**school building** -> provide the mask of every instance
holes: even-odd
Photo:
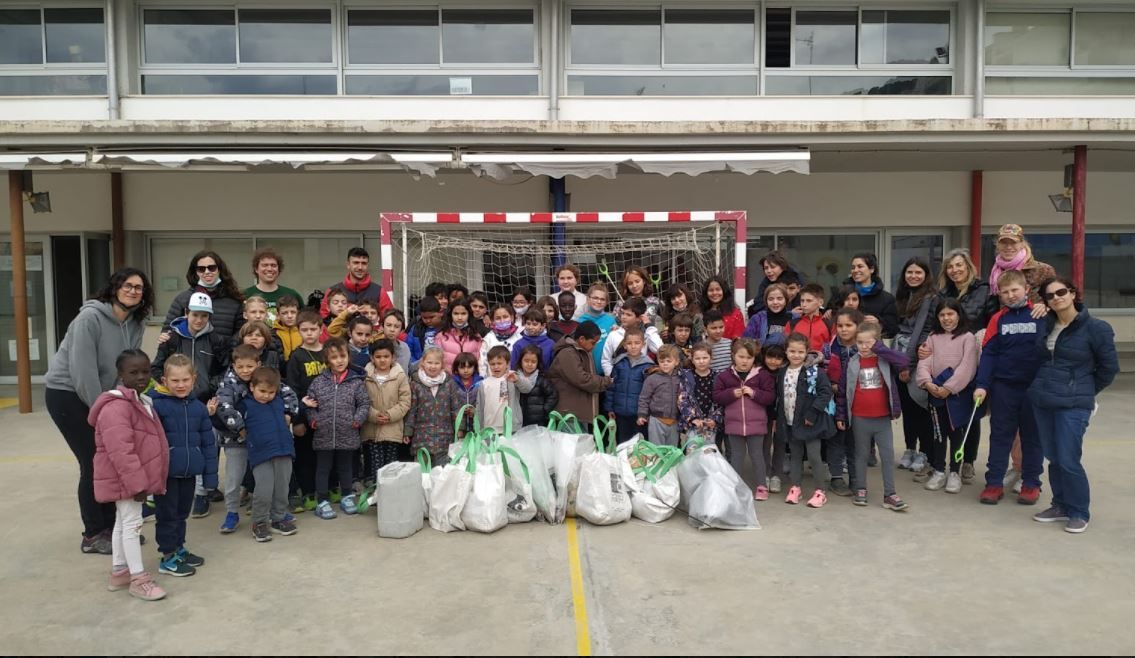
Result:
[[[222,254],[243,286],[253,283],[248,259],[256,246],[274,245],[287,261],[281,282],[306,293],[343,277],[345,250],[360,243],[370,250],[377,279],[380,211],[479,212],[745,210],[750,283],[759,280],[758,257],[778,245],[807,277],[843,278],[852,252],[875,251],[888,288],[893,290],[901,263],[912,254],[927,255],[936,267],[951,247],[978,246],[988,274],[996,229],[1003,223],[1022,224],[1039,259],[1071,272],[1073,216],[1084,221],[1084,289],[1092,312],[1112,323],[1122,344],[1135,338],[1135,136],[1135,2],[1108,0],[700,1],[480,0],[53,0],[0,5],[0,168],[8,170],[10,200],[0,211],[0,383],[15,378],[17,349],[13,297],[12,209],[22,208],[32,374],[41,375],[82,299],[98,288],[116,263],[134,264],[150,272],[157,290],[157,322],[181,288],[190,254],[207,247]],[[1083,212],[1065,213],[1065,167],[1074,163]],[[17,193],[49,192],[51,213],[36,213]]]

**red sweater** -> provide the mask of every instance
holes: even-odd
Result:
[[[742,336],[746,328],[746,324],[740,309],[734,308],[731,313],[724,315],[724,338],[732,341]]]
[[[873,418],[888,418],[892,415],[889,405],[887,383],[880,381],[875,388],[863,388],[860,380],[854,383],[855,389],[855,395],[851,412],[852,417]],[[869,369],[875,368],[878,373],[878,356],[866,357],[860,356],[860,378]],[[853,385],[849,381],[848,386]]]

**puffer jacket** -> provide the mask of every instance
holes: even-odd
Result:
[[[249,395],[248,383],[241,380],[230,367],[217,391],[218,408],[213,420],[214,427],[220,430],[222,446],[243,446],[245,438],[239,434],[245,429],[243,416],[237,408],[237,404]],[[299,413],[299,400],[294,392],[287,384],[281,383],[279,393],[284,402],[286,413],[296,419]]]
[[[410,411],[405,418],[403,430],[405,436],[411,437],[413,452],[424,446],[430,454],[436,456],[444,454],[449,446],[454,440],[454,427],[457,414],[463,404],[464,397],[457,387],[453,377],[447,375],[444,383],[438,386],[436,395],[416,376],[410,379],[412,402]]]
[[[224,339],[228,340],[234,337],[244,323],[243,314],[243,300],[230,297],[222,294],[222,287],[218,286],[212,290],[197,286],[192,288],[185,289],[176,296],[169,309],[163,325],[163,330],[168,330],[176,319],[187,314],[190,297],[196,292],[204,292],[210,296],[213,308],[211,320],[215,332]]]
[[[766,368],[754,367],[744,378],[733,368],[726,369],[715,376],[713,400],[724,408],[724,429],[727,434],[742,436],[759,436],[768,434],[767,406],[773,403],[776,398],[774,377]],[[734,390],[745,385],[753,389],[755,395],[736,398]]]
[[[169,340],[159,345],[151,367],[151,377],[157,381],[161,381],[164,371],[164,365],[170,355],[182,354],[192,359],[196,372],[196,380],[193,391],[194,396],[204,402],[213,396],[229,364],[230,350],[229,342],[214,331],[211,322],[196,336],[191,335],[187,318],[183,317],[174,320],[170,327]]]
[[[354,450],[360,447],[361,440],[360,429],[369,416],[370,402],[363,374],[349,368],[339,380],[328,369],[315,378],[309,387],[308,396],[315,400],[319,406],[308,411],[308,418],[314,430],[313,450]]]
[[[149,399],[124,386],[119,386],[98,396],[88,415],[88,423],[95,428],[95,443],[96,451],[93,462],[94,490],[96,501],[106,503],[130,499],[140,493],[165,494],[169,463],[169,445],[160,421]]]
[[[525,376],[522,372],[518,372],[518,378],[517,387],[521,394],[520,399],[522,411],[522,425],[547,425],[550,414],[555,408],[558,402],[558,393],[556,389],[548,379],[545,374],[538,372],[531,377]]]
[[[883,331],[882,338],[892,338],[898,333],[899,325],[899,320],[896,300],[893,294],[885,290],[881,281],[876,278],[874,288],[868,293],[859,292],[860,302],[859,310],[865,315],[873,315],[880,321]],[[852,279],[848,278],[844,281],[844,285],[853,286],[858,292],[858,288]]]
[[[721,426],[723,422],[723,408],[714,401],[710,409],[703,409],[698,403],[696,394],[695,371],[691,369],[686,369],[681,372],[678,385],[679,430],[683,432],[687,432],[694,428],[693,420],[713,420],[716,426]],[[711,370],[709,377],[716,378]]]
[[[216,489],[218,481],[218,460],[216,446],[216,439],[206,405],[194,397],[177,398],[162,386],[157,386],[149,395],[163,427],[169,446],[169,477],[188,477],[203,476],[205,489]]]
[[[673,371],[669,374],[659,371],[647,377],[639,397],[637,414],[639,418],[659,417],[674,420],[678,419],[678,411],[677,404],[679,384],[679,372]]]
[[[1078,304],[1076,317],[1058,336],[1053,350],[1049,351],[1043,339],[1039,344],[1044,360],[1028,390],[1030,400],[1038,406],[1050,409],[1094,409],[1096,395],[1112,383],[1119,370],[1119,366],[1113,329],[1107,322],[1091,317],[1086,308]],[[1056,314],[1051,312],[1045,317],[1046,325],[1045,339],[1056,325]]]
[[[957,299],[966,315],[968,329],[974,333],[986,327],[990,318],[998,309],[999,305],[998,298],[990,295],[990,287],[988,283],[977,277],[968,287],[964,295],[959,296],[957,286],[952,280],[948,280],[941,293],[944,298]]]
[[[253,467],[278,457],[295,457],[294,439],[285,415],[285,404],[282,397],[278,393],[270,402],[262,403],[250,396],[238,403],[238,408],[245,419],[247,432],[248,458],[249,465]]]
[[[435,337],[435,345],[443,350],[443,357],[444,367],[447,372],[452,372],[455,359],[462,353],[468,353],[476,357],[480,356],[482,337],[475,332],[471,338],[455,328],[448,331],[438,333]]]
[[[606,390],[613,382],[610,378],[597,375],[595,361],[590,353],[578,346],[573,338],[568,337],[557,343],[553,351],[553,361],[546,375],[557,391],[559,399],[555,410],[564,413],[573,413],[582,423],[591,423],[598,413],[598,395]]]
[[[361,440],[366,442],[383,441],[400,443],[403,438],[403,420],[411,406],[411,391],[408,377],[401,367],[395,363],[381,384],[376,378],[373,363],[367,365],[365,383],[370,403],[367,420],[362,429]],[[389,422],[378,424],[378,413],[384,413],[389,416]]]
[[[511,349],[510,369],[517,370],[520,368],[520,358],[521,352],[527,345],[533,345],[537,347],[541,350],[540,367],[545,368],[549,365],[552,357],[552,352],[555,342],[546,331],[537,336],[529,336],[525,334],[515,343]]]
[[[646,380],[646,370],[655,365],[645,353],[633,358],[624,352],[613,357],[612,374],[613,383],[605,392],[605,407],[608,411],[620,416],[637,416],[639,409],[639,400]]]

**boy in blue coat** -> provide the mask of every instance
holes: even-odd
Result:
[[[186,522],[193,504],[196,481],[199,476],[205,489],[216,489],[218,466],[216,442],[210,418],[217,405],[216,399],[210,399],[207,405],[195,397],[197,374],[193,361],[185,354],[172,354],[165,361],[161,384],[151,393],[155,411],[161,423],[170,446],[170,461],[165,495],[155,495],[156,535],[158,549],[162,555],[158,572],[179,577],[192,576],[205,560],[185,549]]]
[[[546,315],[542,309],[530,309],[523,316],[524,329],[522,337],[513,345],[511,352],[510,370],[515,371],[520,370],[520,359],[524,348],[530,345],[538,347],[541,351],[541,363],[550,364],[553,354],[554,341],[548,336]]]
[[[280,392],[281,382],[278,370],[259,366],[252,374],[249,384],[251,396],[240,401],[237,407],[244,419],[249,460],[255,481],[252,504],[252,535],[257,542],[271,541],[273,532],[288,536],[298,531],[288,512],[288,493],[295,450],[290,428],[292,416],[288,412]]]
[[[1039,500],[1043,459],[1034,413],[1027,392],[1041,364],[1044,352],[1039,347],[1044,339],[1044,319],[1034,319],[1028,296],[1029,289],[1024,275],[1017,271],[1008,271],[1001,274],[997,283],[1002,308],[992,317],[987,328],[977,373],[974,400],[979,403],[988,396],[990,403],[990,442],[985,487],[980,496],[980,503],[994,505],[1004,496],[1003,482],[1013,441],[1019,432],[1021,438],[1023,485],[1017,503],[1031,505]]]
[[[645,344],[645,332],[640,328],[632,328],[627,330],[621,345],[625,351],[616,355],[613,361],[612,370],[613,385],[605,391],[605,407],[608,411],[608,417],[616,421],[616,438],[619,444],[631,438],[636,434],[643,431],[641,427],[647,425],[647,419],[638,417],[639,401],[646,377],[646,371],[655,365],[644,352]]]

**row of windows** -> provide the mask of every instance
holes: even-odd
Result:
[[[410,8],[346,8],[340,18],[333,9],[240,7],[195,9],[142,8],[139,52],[141,91],[147,94],[535,95],[540,93],[539,20],[535,6],[485,9],[434,6]],[[663,8],[569,9],[564,65],[567,95],[940,95],[954,93],[954,11],[947,9],[818,9],[770,7],[765,10]],[[989,93],[1129,93],[1135,85],[1135,11],[991,11],[986,17],[985,50]],[[105,28],[102,8],[0,9],[0,94],[105,94]]]

